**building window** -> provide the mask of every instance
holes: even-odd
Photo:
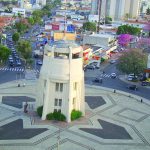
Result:
[[[57,112],[57,109],[54,109],[54,112]]]
[[[63,83],[60,83],[60,90],[62,93],[63,89]]]
[[[59,99],[59,106],[62,106],[62,99]]]
[[[59,83],[56,83],[56,85],[55,90],[58,91],[59,91]]]
[[[63,83],[56,83],[56,85],[55,90],[58,91],[62,92],[63,90]]]
[[[74,82],[73,85],[73,89],[76,90],[77,90],[77,82]]]
[[[58,99],[55,98],[54,106],[57,106],[58,104]]]
[[[61,109],[58,109],[57,112],[61,113]]]

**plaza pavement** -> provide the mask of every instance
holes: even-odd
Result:
[[[0,86],[0,150],[57,150],[55,149],[64,150],[150,150],[150,102],[144,98],[142,104],[140,100],[141,98],[137,96],[131,95],[127,93],[119,91],[114,92],[114,91],[110,89],[93,86],[86,85],[85,93],[86,95],[86,115],[80,119],[76,121],[72,122],[68,124],[64,122],[50,121],[41,121],[40,119],[32,109],[26,114],[24,114],[22,109],[8,105],[2,103],[3,96],[11,96],[9,97],[18,96],[27,96],[36,99],[36,81],[20,81],[21,87],[17,87],[18,82],[14,81],[8,83],[2,84]],[[24,82],[27,83],[25,87],[22,86]],[[59,141],[59,148],[56,146]]]

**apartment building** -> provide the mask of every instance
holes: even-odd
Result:
[[[91,14],[96,15],[100,14],[99,13],[100,7],[99,3],[101,2],[101,18],[105,17],[103,16],[108,16],[112,17],[113,20],[118,20],[123,19],[126,15],[127,13],[129,17],[133,18],[137,18],[140,12],[140,8],[141,0],[92,0],[91,6],[92,4]]]

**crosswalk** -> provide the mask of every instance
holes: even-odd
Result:
[[[100,74],[99,77],[100,77],[103,78],[101,77],[106,78],[111,78],[111,74]],[[116,76],[116,78],[117,78],[117,77]]]
[[[0,68],[0,71],[9,71],[20,72],[24,72],[24,68],[11,68],[3,67],[5,68]]]
[[[0,71],[6,71],[19,72],[24,72],[26,70],[24,68],[20,68],[16,67],[17,68],[12,68],[2,67],[4,68],[0,68]],[[36,73],[39,73],[40,71],[38,69],[33,71]]]

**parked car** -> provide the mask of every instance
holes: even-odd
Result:
[[[128,85],[127,88],[131,90],[135,90],[136,91],[138,89],[136,85]]]
[[[42,65],[44,63],[40,60],[37,60],[36,64],[37,62],[37,65]]]
[[[16,65],[19,66],[21,66],[21,62],[20,59],[17,59],[16,61]]]
[[[117,77],[116,73],[111,73],[111,78],[116,78]]]
[[[92,81],[98,83],[102,83],[102,78],[96,78]]]
[[[137,80],[138,78],[138,76],[136,76],[133,74],[129,74],[128,77],[128,81]]]
[[[87,65],[86,68],[87,69],[95,70],[93,69],[97,68],[93,65]]]
[[[117,60],[110,60],[110,64],[114,64],[116,61]]]

